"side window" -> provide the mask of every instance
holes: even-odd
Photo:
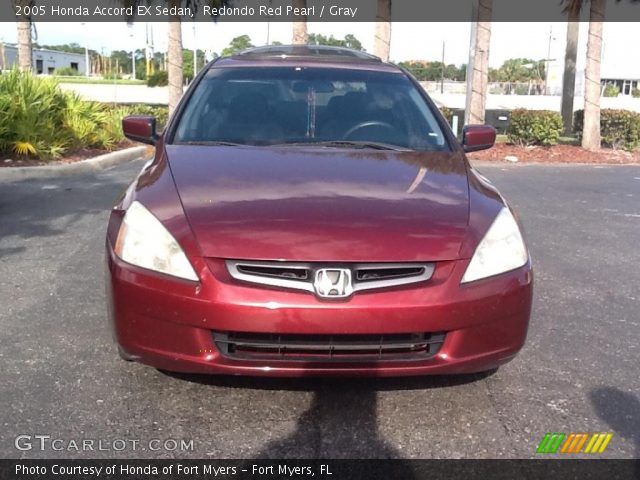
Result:
[[[204,140],[202,133],[207,123],[206,114],[209,109],[208,101],[208,97],[218,89],[209,86],[205,87],[204,83],[215,83],[215,80],[205,80],[195,91],[189,103],[190,115],[183,116],[177,130],[177,135],[185,141]]]

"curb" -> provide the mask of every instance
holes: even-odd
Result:
[[[62,165],[49,165],[29,167],[6,167],[0,168],[0,182],[7,182],[38,178],[43,178],[94,172],[143,157],[149,147],[140,146],[109,153],[70,164]]]
[[[633,167],[640,168],[640,163],[591,163],[569,162],[548,162],[530,161],[514,163],[502,160],[493,160],[469,159],[471,164],[483,166],[508,167],[512,167],[516,168],[532,166],[565,167],[587,167],[598,168],[621,167]]]

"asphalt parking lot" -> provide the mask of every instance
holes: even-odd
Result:
[[[342,380],[320,379],[288,380],[174,376],[118,359],[106,320],[103,280],[103,242],[108,212],[114,198],[136,174],[144,162],[136,161],[95,174],[0,183],[0,426],[0,457],[21,458],[197,457],[346,458],[532,458],[545,432],[611,432],[615,435],[603,457],[640,458],[640,167],[630,166],[477,165],[522,214],[534,263],[536,283],[532,321],[526,347],[516,359],[491,376],[444,377],[374,380]],[[138,439],[137,449],[76,452],[67,450],[69,440],[100,439],[105,447],[120,439]],[[60,450],[42,449],[34,440],[32,450],[17,450],[14,444],[18,435],[46,435],[63,440]],[[193,440],[193,450],[150,449],[149,440]]]

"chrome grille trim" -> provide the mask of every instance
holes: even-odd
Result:
[[[299,290],[311,293],[315,293],[313,281],[315,271],[322,268],[347,268],[352,271],[353,285],[353,292],[402,286],[428,281],[432,277],[435,267],[435,263],[363,263],[343,264],[284,262],[275,261],[270,262],[231,260],[226,260],[225,263],[230,274],[234,279],[255,284]],[[374,271],[383,272],[387,269],[390,273],[390,278],[357,280],[361,273]],[[302,280],[277,275],[278,270],[298,270],[306,272],[306,279]],[[399,273],[404,269],[409,272],[405,277]],[[261,272],[250,272],[251,268],[260,269]],[[269,269],[274,273],[266,273]]]
[[[294,269],[309,270],[308,264],[299,264],[275,262],[257,262],[228,260],[225,262],[230,275],[235,279],[247,282],[270,286],[302,290],[312,293],[314,293],[314,288],[312,283],[308,281],[295,280],[273,276],[269,276],[246,273],[240,271],[242,267],[274,268],[274,270],[278,267],[285,269]]]

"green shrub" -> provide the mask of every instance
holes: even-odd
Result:
[[[147,84],[149,87],[166,86],[168,85],[168,72],[163,70],[151,74],[147,79]]]
[[[157,121],[157,127],[158,131],[162,131],[166,125],[168,120],[168,106],[154,106],[142,104],[132,105],[127,107],[127,115],[139,115],[154,116]]]
[[[605,109],[600,112],[601,141],[602,145],[617,149],[621,149],[632,150],[640,146],[640,114],[626,110],[612,109]],[[574,130],[581,141],[584,122],[584,110],[575,112]]]
[[[16,155],[45,159],[60,157],[67,149],[84,147],[110,149],[123,138],[120,124],[121,116],[115,121],[114,117],[123,113],[115,113],[103,104],[85,101],[75,94],[61,90],[54,79],[37,77],[27,73],[21,73],[15,70],[0,76],[0,152],[10,152]]]
[[[527,95],[529,94],[530,86],[527,84],[518,84],[515,86],[514,93],[517,95]]]
[[[638,88],[634,88],[631,93],[633,98],[640,98],[640,89]]]
[[[607,84],[604,89],[603,96],[606,97],[616,97],[620,94],[620,89],[616,86],[611,84]]]
[[[62,128],[66,98],[65,94],[59,89],[52,79],[39,78],[28,74],[12,71],[6,74],[0,75],[0,127],[0,151],[8,151],[21,156],[43,156],[48,157],[57,156],[68,147],[71,142],[70,134]]]
[[[522,146],[537,145],[541,145],[548,146],[557,144],[559,138],[563,131],[563,124],[561,115],[557,112],[541,110],[535,110],[517,109],[512,112],[510,124],[507,130],[508,140],[512,143]]]
[[[453,115],[453,110],[445,106],[441,106],[443,107],[439,107],[440,112],[450,125],[452,123]]]
[[[54,75],[59,76],[78,76],[79,74],[78,70],[70,67],[59,67],[61,68],[56,68],[54,71]]]

